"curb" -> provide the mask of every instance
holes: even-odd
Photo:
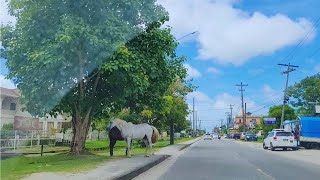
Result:
[[[145,172],[151,168],[162,162],[168,158],[169,157],[171,156],[167,155],[163,155],[162,157],[156,160],[155,161],[145,165],[127,174],[119,176],[120,177],[115,178],[115,180],[130,180]]]
[[[203,138],[199,138],[199,139],[189,144],[188,144],[180,149],[179,151],[183,150],[184,149],[197,142],[201,140]]]
[[[171,156],[169,155],[163,155],[162,157],[152,162],[141,167],[126,174],[122,175],[113,179],[117,180],[130,180],[147,171],[153,167],[159,164]],[[178,150],[180,151],[201,140],[203,138],[199,138],[199,139],[189,144],[187,144]]]

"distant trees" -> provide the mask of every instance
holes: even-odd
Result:
[[[288,88],[288,96],[292,98],[294,100],[290,101],[291,106],[298,108],[297,113],[298,115],[311,116],[315,115],[314,106],[314,104],[310,104],[310,102],[316,102],[320,103],[320,73],[318,73],[313,76],[307,77],[300,81],[300,82],[296,83]]]
[[[280,127],[282,111],[282,105],[277,105],[275,106],[270,107],[267,118],[268,117],[271,117],[276,118],[276,124],[264,124],[263,121],[261,126],[264,133],[265,134],[266,134],[273,129],[278,128]],[[295,114],[295,110],[291,107],[287,105],[285,107],[285,120],[292,120],[297,118],[297,115]]]

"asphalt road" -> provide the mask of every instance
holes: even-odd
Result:
[[[161,164],[156,167],[137,177],[136,179],[150,179],[173,180],[197,180],[206,179],[211,180],[216,179],[220,180],[229,179],[251,179],[255,180],[260,179],[264,179],[295,180],[320,179],[320,166],[310,164],[300,161],[294,160],[269,153],[264,150],[256,149],[249,147],[227,140],[202,140],[188,148],[178,156]]]

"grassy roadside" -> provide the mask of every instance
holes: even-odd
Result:
[[[108,149],[109,141],[107,140],[102,140],[98,141],[89,141],[86,143],[86,147],[91,154],[78,156],[75,156],[65,152],[60,154],[42,156],[27,157],[23,156],[17,157],[1,160],[1,180],[11,180],[18,179],[33,173],[40,172],[68,172],[75,173],[80,172],[87,171],[96,167],[100,164],[108,161],[114,159],[125,158],[125,142],[121,141],[117,142],[116,146],[114,150],[114,157],[110,158]],[[153,148],[156,152],[160,149],[169,145],[169,140],[168,139],[164,140],[161,140],[154,144]],[[145,152],[145,148],[141,148],[138,144],[135,143],[132,152],[133,156],[139,155],[143,155]],[[194,139],[192,138],[180,138],[182,139],[175,140],[175,144],[180,143]],[[53,151],[57,149],[62,150],[66,147],[50,147],[50,150]],[[39,148],[33,150],[38,152]],[[95,150],[97,149],[104,149],[102,150]],[[32,149],[29,150],[31,153]]]

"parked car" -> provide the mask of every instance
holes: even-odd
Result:
[[[270,148],[271,151],[273,151],[278,148],[282,148],[284,150],[288,150],[286,149],[290,148],[293,150],[297,150],[297,145],[296,140],[293,134],[290,132],[279,130],[272,130],[264,140],[263,144],[263,148],[266,149]]]
[[[248,141],[257,141],[258,139],[257,135],[252,132],[246,132],[245,135],[245,139],[243,140]]]
[[[218,138],[218,134],[214,134],[212,135],[213,139],[217,139]]]
[[[204,135],[204,140],[212,140],[213,138],[211,134],[209,133],[208,133]]]
[[[241,134],[239,133],[234,133],[233,135],[233,139],[240,139]]]

